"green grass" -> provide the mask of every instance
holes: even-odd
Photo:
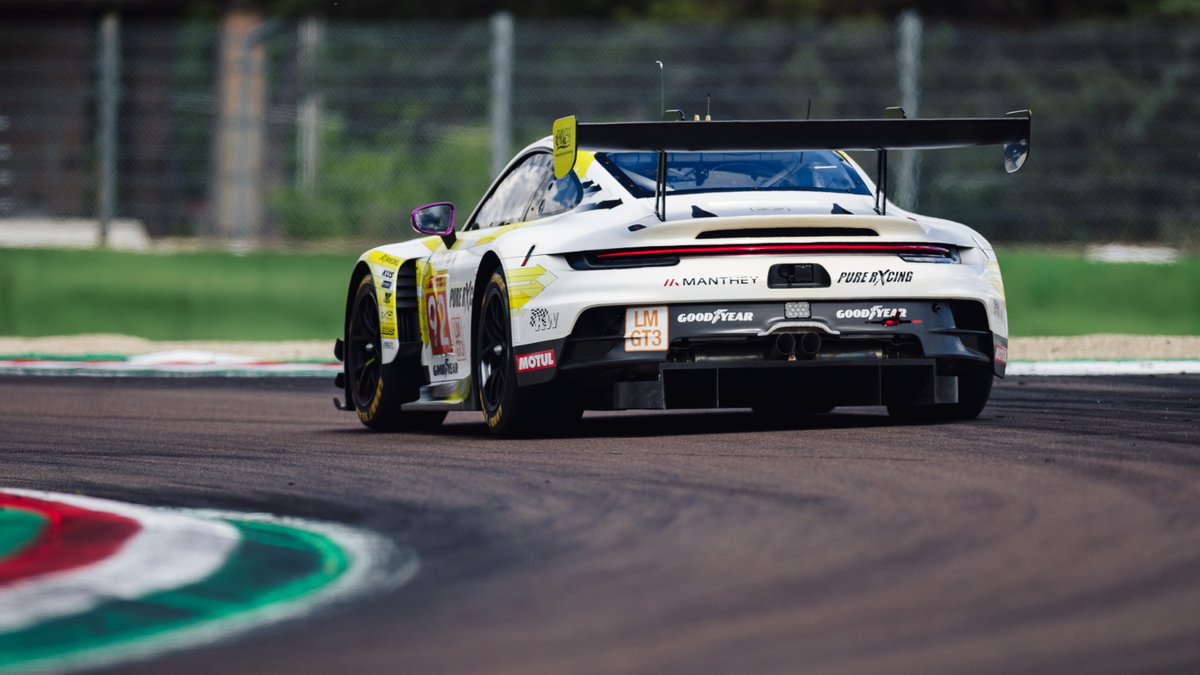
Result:
[[[105,251],[13,250],[0,250],[0,334],[24,336],[66,335],[85,333],[118,333],[160,340],[194,339],[241,340],[331,339],[340,334],[346,287],[356,256],[260,253],[241,256],[214,252],[161,255]]]
[[[257,253],[244,255],[221,253],[141,254],[105,251],[0,250],[0,335],[35,336],[92,333],[118,333],[160,340],[197,339],[238,340],[332,339],[340,334],[346,285],[355,255]],[[1012,336],[1026,336],[1110,333],[1200,335],[1200,258],[1190,257],[1175,265],[1115,264],[1088,263],[1079,256],[1023,250],[999,252],[1005,278]]]
[[[998,252],[1005,284],[1011,336],[1066,336],[1105,333],[1152,335],[1200,335],[1200,257],[1187,257],[1172,265],[1093,263],[1078,255],[1002,250]]]

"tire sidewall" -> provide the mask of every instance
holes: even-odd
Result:
[[[479,377],[474,378],[477,383],[478,401],[489,429],[497,433],[504,433],[509,429],[515,402],[516,376],[510,311],[506,280],[501,270],[497,269],[491,275],[480,305],[480,320],[486,320],[489,303],[500,302],[505,319],[504,328],[507,355],[504,361],[504,383],[496,407],[490,406],[484,393],[484,384]],[[482,365],[481,361],[483,328],[481,324],[478,333],[473,358],[476,374],[482,374]]]
[[[353,359],[358,359],[353,349],[348,349],[345,364],[345,375],[350,385],[351,399],[358,417],[366,426],[373,426],[378,422],[382,402],[386,391],[384,385],[385,369],[380,365],[376,365],[378,373],[377,383],[369,399],[365,401],[360,400],[358,389],[353,383]],[[372,307],[377,314],[378,308],[373,279],[370,275],[364,275],[359,283],[352,306],[350,319],[346,326],[345,343],[349,348],[351,327],[363,309],[363,304],[369,299]],[[377,335],[374,341],[377,358],[382,358],[381,341]]]
[[[484,414],[489,431],[498,436],[516,437],[539,436],[560,431],[579,419],[582,410],[571,393],[552,383],[521,387],[517,381],[516,354],[512,331],[513,327],[506,282],[502,271],[498,268],[492,274],[480,304],[480,322],[477,327],[473,360],[474,375],[482,373],[481,360],[484,327],[482,322],[486,320],[488,303],[499,302],[502,308],[506,354],[503,365],[504,381],[495,407],[488,406],[484,393],[484,384],[479,377],[473,377],[480,407]]]

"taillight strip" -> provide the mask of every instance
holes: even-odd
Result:
[[[691,246],[633,250],[625,250],[602,252],[594,254],[599,259],[639,258],[665,256],[751,255],[785,253],[831,254],[863,253],[882,254],[918,254],[950,256],[951,252],[947,247],[927,245],[848,244],[840,245],[817,244],[767,244],[763,245]]]

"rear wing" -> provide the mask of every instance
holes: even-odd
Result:
[[[555,120],[553,131],[556,177],[564,177],[574,166],[577,147],[619,151],[651,151],[659,153],[659,188],[656,192],[656,211],[661,219],[665,218],[666,153],[694,151],[844,150],[864,150],[878,152],[876,210],[882,214],[886,208],[887,150],[919,150],[997,145],[1004,145],[1003,164],[1008,173],[1018,171],[1027,160],[1030,148],[1031,112],[1024,109],[999,118],[864,119],[844,120],[799,120],[591,123],[579,124],[573,116]]]

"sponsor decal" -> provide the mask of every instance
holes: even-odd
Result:
[[[432,375],[435,377],[443,377],[457,375],[459,371],[459,366],[457,362],[447,359],[441,362],[433,364],[432,369]]]
[[[468,307],[473,297],[473,292],[474,282],[470,282],[451,289],[449,295],[449,306],[453,308],[461,308]]]
[[[397,268],[401,265],[401,260],[391,255],[378,251],[369,254],[368,259],[373,262],[390,267]]]
[[[424,282],[425,303],[427,324],[429,328],[429,341],[432,354],[436,356],[454,353],[453,339],[450,327],[449,313],[446,284],[447,280],[447,272],[426,275]]]
[[[913,271],[880,269],[874,271],[852,272],[841,272],[837,280],[838,283],[860,284],[868,284],[874,286],[884,286],[890,283],[907,283],[913,281]]]
[[[397,330],[394,307],[395,303],[394,289],[396,269],[380,268],[375,267],[373,270],[376,287],[377,305],[380,324],[380,334],[382,338],[396,338]],[[398,267],[402,261],[394,257],[380,252],[374,252],[367,258],[376,265],[389,265],[393,267]]]
[[[451,329],[454,347],[454,353],[464,355],[467,353],[465,349],[461,318],[456,317],[451,320]]]
[[[708,323],[712,324],[734,322],[748,322],[754,320],[754,313],[747,311],[737,312],[722,308],[709,312],[697,312],[681,313],[677,315],[676,320],[680,323]]]
[[[523,373],[530,372],[552,368],[556,366],[555,352],[551,349],[517,356],[516,361],[516,369],[518,373]]]
[[[555,120],[552,126],[552,135],[554,144],[553,155],[553,165],[556,179],[562,179],[569,173],[574,166],[576,161],[576,116],[562,117]]]
[[[995,362],[1003,365],[1007,364],[1008,351],[1007,347],[997,344],[995,347],[994,358]]]
[[[876,305],[869,308],[840,309],[835,312],[835,318],[842,319],[864,319],[871,321],[889,318],[896,318],[903,319],[907,317],[907,308],[895,308]]]
[[[722,276],[666,278],[662,286],[667,287],[721,286],[738,285],[753,285],[758,283],[759,276],[744,275],[740,276]]]
[[[653,307],[627,308],[624,335],[625,340],[624,345],[626,352],[651,352],[666,351],[669,345],[668,306],[657,306]]]
[[[559,313],[550,311],[544,308],[534,308],[529,311],[528,325],[536,332],[542,332],[556,329],[559,321]]]

